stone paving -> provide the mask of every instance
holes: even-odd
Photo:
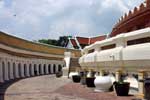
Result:
[[[93,92],[93,89],[88,88],[85,86],[81,85],[78,83],[73,83],[71,80],[64,77],[60,78],[57,78],[53,75],[45,75],[47,76],[42,76],[29,78],[18,81],[8,87],[4,94],[3,95],[2,89],[3,91],[4,87],[0,87],[0,94],[1,100],[131,100],[136,97],[132,96],[122,97],[119,97],[114,94],[114,92],[101,93],[97,93]]]

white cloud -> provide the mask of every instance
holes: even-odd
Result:
[[[138,5],[145,0],[113,0],[37,0],[12,0],[14,1],[8,0],[3,0],[1,1],[0,2],[0,20],[1,22],[0,26],[0,30],[10,33],[10,34],[18,36],[23,38],[32,40],[44,38],[57,38],[61,35],[78,35],[83,36],[100,35],[100,33],[106,33],[110,32],[113,26],[122,14],[126,12],[130,9],[133,9],[134,6]]]
[[[89,36],[91,35],[92,27],[94,27],[90,25],[90,22],[89,24],[87,20],[87,22],[81,21],[70,19],[60,19],[62,20],[58,20],[57,22],[52,23],[52,26],[50,28],[50,32],[48,33],[52,33],[52,34],[49,34],[51,38],[52,35],[54,35],[53,38],[56,38],[55,35],[70,35],[74,36],[78,35],[85,36]],[[55,34],[53,34],[53,33],[57,33]]]

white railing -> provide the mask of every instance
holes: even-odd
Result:
[[[127,33],[123,33],[114,37],[106,39],[107,40],[100,41],[93,44],[84,48],[82,52],[82,54],[85,54],[79,59],[79,63],[82,65],[80,66],[101,66],[105,67],[112,66],[112,67],[117,66],[134,67],[134,66],[139,67],[150,66],[150,42],[138,44],[128,45],[127,44],[128,41],[139,39],[150,37],[150,28],[147,28],[143,29]],[[111,45],[113,44],[117,45],[114,48],[102,49],[102,47],[110,45]],[[93,53],[89,53],[87,52],[91,50],[94,49],[94,51]]]

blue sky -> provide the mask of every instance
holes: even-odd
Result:
[[[3,31],[9,34],[19,37],[30,40],[36,40],[44,38],[53,38],[57,39],[60,36],[66,35],[79,36],[83,36],[87,37],[100,35],[105,34],[109,34],[111,31],[113,26],[124,13],[129,11],[129,9],[133,9],[134,7],[139,5],[141,3],[145,1],[143,0],[0,0],[0,31]]]

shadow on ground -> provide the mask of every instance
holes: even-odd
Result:
[[[5,98],[5,93],[8,87],[17,82],[22,79],[14,79],[16,80],[11,80],[7,82],[3,83],[0,84],[0,100],[4,100]]]

